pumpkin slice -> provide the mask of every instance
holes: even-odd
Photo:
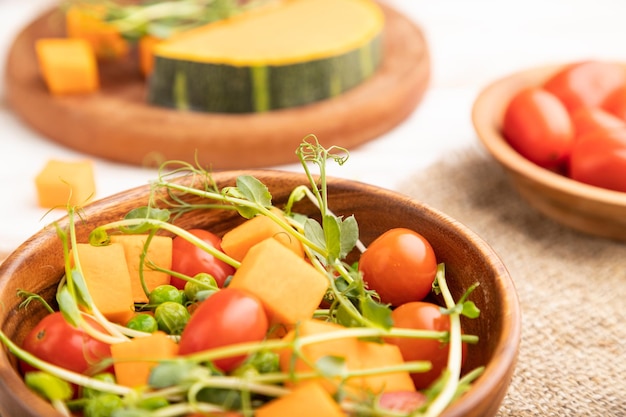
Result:
[[[337,96],[363,82],[375,72],[383,58],[381,36],[384,25],[384,16],[379,6],[371,0],[284,0],[277,3],[179,34],[155,46],[154,69],[149,84],[148,100],[152,104],[186,110],[241,113],[266,111],[303,105]]]

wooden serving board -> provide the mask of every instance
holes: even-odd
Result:
[[[185,112],[147,105],[145,81],[140,74],[136,59],[130,58],[121,63],[100,65],[101,90],[93,95],[56,97],[49,94],[39,73],[34,47],[35,40],[42,37],[64,36],[63,18],[58,11],[47,12],[32,22],[19,33],[9,51],[6,67],[6,98],[11,108],[27,124],[51,140],[83,153],[123,163],[153,167],[165,160],[197,161],[216,170],[266,167],[296,162],[295,150],[307,134],[314,134],[324,146],[338,145],[351,149],[383,134],[404,120],[420,102],[430,77],[429,51],[421,29],[400,13],[381,2],[387,20],[384,35],[384,61],[376,74],[361,85],[335,98],[297,108],[250,114],[233,114]]]

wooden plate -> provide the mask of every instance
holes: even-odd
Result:
[[[145,85],[133,58],[121,64],[101,65],[101,91],[89,96],[55,97],[49,94],[39,74],[34,48],[36,38],[64,36],[63,17],[56,11],[50,11],[35,20],[20,32],[8,52],[6,72],[6,95],[9,105],[26,123],[49,139],[80,152],[115,161],[142,166],[154,166],[163,161],[172,159],[193,161],[196,156],[200,163],[212,166],[216,170],[263,167],[296,162],[295,150],[306,135],[315,134],[324,146],[338,145],[350,149],[378,137],[404,120],[414,109],[422,98],[430,77],[430,63],[427,45],[421,30],[401,13],[381,3],[387,20],[384,35],[385,56],[381,67],[373,77],[339,97],[296,108],[255,114],[230,114],[183,112],[147,105]]]

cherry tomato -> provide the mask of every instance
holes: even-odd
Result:
[[[437,260],[433,249],[428,240],[415,231],[404,228],[395,228],[387,231],[374,240],[362,255],[359,261],[359,269],[368,288],[377,292],[382,302],[397,306],[410,301],[422,300],[431,290],[437,268]]]
[[[226,288],[218,291],[199,304],[185,328],[181,336],[179,347],[180,354],[187,354],[238,343],[262,341],[265,337],[268,330],[268,319],[261,302],[253,295],[241,289]],[[215,366],[225,372],[232,370],[242,363],[246,356],[241,356],[223,358],[214,361]]]
[[[620,119],[626,122],[626,85],[614,91],[609,95],[606,98],[603,102],[600,107],[610,113],[614,115]]]
[[[568,160],[574,138],[574,128],[568,112],[563,104],[551,93],[536,87],[531,87],[522,90],[513,97],[506,108],[503,121],[502,132],[509,144],[520,154],[535,164],[548,169],[557,169]]]
[[[607,131],[595,131],[585,135],[577,140],[572,152],[570,163],[570,170],[569,174],[572,179],[588,184],[617,191],[626,192],[626,128]]]
[[[601,61],[584,61],[568,65],[549,78],[543,85],[544,89],[558,97],[568,110],[572,112],[581,107],[599,107],[611,93],[626,84],[626,74],[624,68],[616,63]]]
[[[402,412],[406,413],[411,412],[421,406],[426,402],[427,398],[425,394],[419,391],[390,391],[388,392],[384,392],[379,398],[379,407],[384,410]]]
[[[389,338],[385,341],[398,346],[405,361],[414,361],[423,360],[431,362],[432,368],[426,372],[412,373],[411,376],[418,390],[424,389],[431,385],[440,375],[447,365],[449,347],[438,340],[418,338]],[[441,331],[450,331],[450,317],[442,313],[440,307],[435,304],[428,302],[419,301],[404,304],[393,310],[392,317],[395,327],[402,328]],[[465,343],[464,347],[463,358],[465,358]]]
[[[626,122],[614,115],[600,108],[581,108],[572,113],[571,117],[575,132],[575,137],[578,138],[593,131],[602,130],[613,130],[611,129],[626,127]]]
[[[222,287],[226,279],[234,273],[235,269],[226,263],[216,258],[207,252],[199,248],[183,238],[178,236],[173,239],[172,270],[186,275],[192,277],[200,273],[207,273],[213,276],[219,286]],[[206,230],[200,229],[192,229],[187,231],[218,250],[221,251],[221,238],[214,234]],[[170,283],[179,289],[184,289],[184,286],[187,281],[173,276]]]
[[[53,364],[78,373],[87,373],[91,367],[97,364],[103,359],[111,357],[110,345],[91,337],[81,329],[74,327],[68,323],[60,312],[55,312],[44,317],[28,334],[22,343],[22,348],[37,357]],[[24,373],[35,368],[22,361],[21,368]],[[97,322],[87,317],[85,318],[96,328],[103,330]]]

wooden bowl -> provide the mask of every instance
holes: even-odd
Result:
[[[482,143],[491,154],[503,167],[515,189],[529,204],[544,215],[568,227],[588,234],[622,241],[626,241],[626,193],[619,192],[584,184],[538,166],[522,156],[509,145],[501,133],[502,120],[507,104],[515,93],[528,86],[539,85],[563,67],[559,65],[530,69],[516,73],[496,81],[485,88],[478,96],[473,105],[472,114],[473,125]]]
[[[420,232],[431,242],[440,262],[445,262],[449,285],[456,300],[472,284],[479,281],[480,285],[470,297],[481,310],[481,317],[463,322],[464,332],[479,335],[480,343],[469,347],[466,369],[473,369],[478,366],[486,366],[484,374],[475,382],[471,390],[445,412],[444,416],[473,416],[487,417],[495,415],[508,388],[517,359],[521,324],[520,309],[514,285],[509,274],[499,258],[486,243],[460,223],[437,211],[403,195],[357,182],[329,178],[329,207],[338,215],[348,216],[354,214],[359,224],[361,240],[367,244],[384,231],[393,227],[407,227]],[[0,327],[18,345],[45,312],[34,303],[27,311],[19,308],[21,300],[15,295],[19,288],[43,295],[47,299],[52,300],[63,271],[62,247],[52,226],[37,233],[12,253],[0,267]],[[50,405],[31,392],[24,384],[16,368],[15,358],[5,353],[0,356],[0,414],[4,417],[46,417],[59,416]],[[87,206],[84,212],[84,221],[77,224],[78,241],[83,241],[94,226],[122,218],[130,209],[147,204],[148,185],[120,193]],[[284,204],[294,186],[308,183],[304,175],[272,171],[228,171],[213,175],[218,186],[233,185],[237,176],[243,173],[251,174],[267,185],[277,206]],[[242,220],[238,215],[230,211],[213,211],[200,213],[196,211],[185,215],[176,222],[183,227],[205,227],[220,235]],[[299,202],[297,208],[298,212],[313,215],[320,212],[307,202]],[[60,219],[60,227],[67,227],[67,219]]]

